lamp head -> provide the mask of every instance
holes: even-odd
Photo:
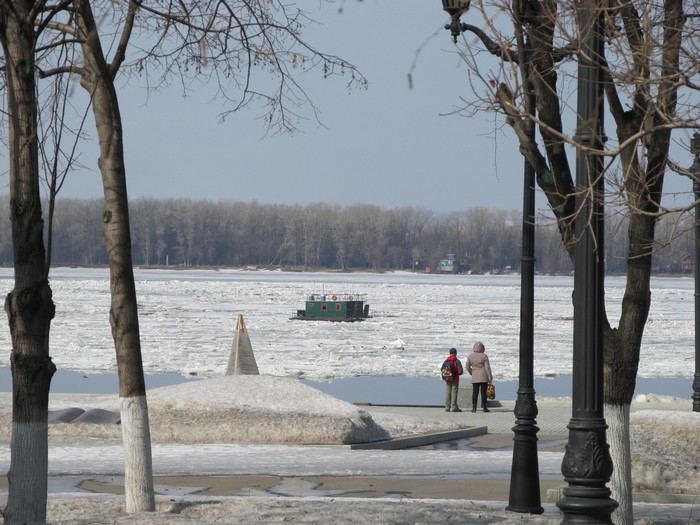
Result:
[[[457,19],[469,9],[470,3],[471,0],[442,0],[443,9],[450,15],[452,19]]]
[[[451,17],[451,23],[444,27],[451,32],[454,42],[456,42],[458,37],[463,31],[462,25],[460,22],[460,18],[469,8],[471,0],[442,0],[443,8]]]

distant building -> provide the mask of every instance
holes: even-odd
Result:
[[[448,254],[446,258],[439,259],[437,263],[437,271],[443,273],[457,273],[457,265],[455,261],[455,254]]]

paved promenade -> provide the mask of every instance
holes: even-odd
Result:
[[[389,413],[407,415],[442,421],[457,421],[480,427],[487,427],[487,434],[512,434],[512,429],[515,424],[514,401],[500,401],[491,403],[489,407],[490,413],[485,413],[480,410],[473,414],[467,407],[462,407],[463,412],[459,413],[445,412],[443,406],[398,406],[376,405],[362,405],[370,412]],[[536,420],[539,430],[538,437],[545,437],[549,439],[566,439],[568,435],[567,426],[571,417],[571,402],[567,401],[538,401],[538,407],[539,413]]]
[[[463,412],[459,413],[445,412],[443,406],[417,406],[361,405],[371,413],[375,412],[401,414],[438,420],[462,421],[475,426],[487,428],[487,433],[492,435],[505,434],[512,434],[512,429],[516,420],[514,413],[515,401],[496,401],[489,406],[490,413],[485,413],[480,410],[475,413],[471,412],[469,408],[462,406]],[[543,439],[568,439],[568,431],[567,426],[571,418],[571,399],[545,399],[537,400],[538,412],[536,422],[539,429],[538,438]],[[665,410],[692,410],[692,401],[687,401],[687,406],[677,402],[668,402],[648,404],[642,403],[632,403],[631,412],[644,409]]]

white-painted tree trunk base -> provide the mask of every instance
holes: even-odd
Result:
[[[150,428],[148,415],[147,400],[145,396],[121,398],[121,421],[124,451],[126,511],[130,513],[155,511]]]
[[[613,523],[617,525],[632,525],[633,521],[631,465],[630,436],[629,420],[630,416],[630,405],[613,405],[605,404],[604,409],[606,421],[608,425],[607,440],[610,446],[610,452],[614,468],[610,481],[611,497],[618,502],[619,506],[612,514]]]
[[[46,522],[48,457],[48,425],[45,421],[41,423],[13,423],[12,427],[11,448],[11,465],[9,474],[10,482],[8,493],[8,503],[5,509],[5,522],[36,522],[41,523]]]

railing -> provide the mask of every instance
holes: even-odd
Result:
[[[307,296],[306,301],[330,302],[328,301],[337,302],[360,301],[365,301],[364,294],[340,293],[342,294],[311,294]]]

